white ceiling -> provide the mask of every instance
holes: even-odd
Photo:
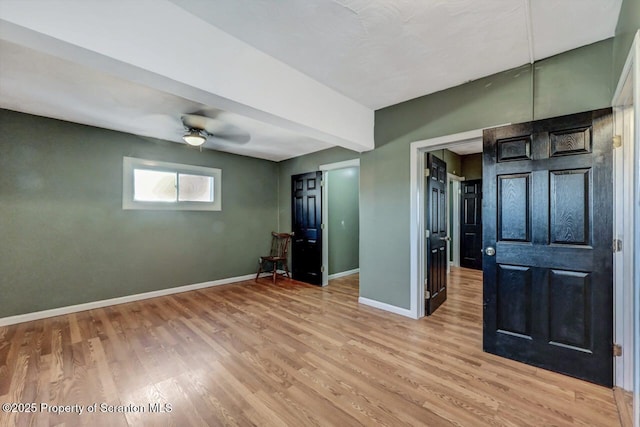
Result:
[[[449,147],[448,149],[453,152],[461,156],[467,155],[471,154],[482,153],[483,149],[483,142],[481,138],[467,142]]]
[[[248,146],[250,156],[277,161],[290,157],[291,153],[300,155],[331,147],[328,143],[315,139],[241,115],[216,109],[187,99],[138,84],[56,57],[5,41],[0,40],[0,81],[1,107],[9,109],[23,111],[42,116],[69,120],[98,127],[113,129],[129,133],[183,143],[182,136],[185,130],[181,121],[182,116],[189,113],[199,113],[248,132],[251,138],[248,142],[240,144],[210,137],[203,147],[237,154],[246,155]]]
[[[182,7],[227,32],[372,109],[382,108],[531,62],[529,45],[531,41],[533,59],[537,60],[613,36],[622,0],[314,0],[210,0],[170,0]]]
[[[134,1],[0,0],[0,107],[180,142],[180,115],[198,112],[214,116],[250,133],[251,140],[240,145],[213,140],[209,148],[273,160],[281,160],[338,145],[361,152],[373,148],[373,110],[450,87],[613,36],[622,0],[480,0],[277,0],[138,0]]]

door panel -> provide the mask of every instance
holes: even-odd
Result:
[[[482,213],[481,209],[482,205],[482,180],[469,180],[461,183],[461,218],[460,227],[461,231],[460,242],[460,251],[461,255],[460,264],[463,267],[477,269],[482,269]]]
[[[590,273],[552,270],[550,279],[549,334],[550,343],[556,345],[566,345],[587,351],[591,348],[590,339],[590,328],[589,315],[591,308]]]
[[[426,156],[426,164],[430,174],[425,178],[426,182],[425,187],[427,196],[425,201],[427,216],[426,226],[430,236],[426,239],[426,288],[429,298],[425,298],[426,315],[432,314],[446,299],[447,263],[447,255],[446,246],[448,239],[446,227],[446,194],[447,180],[446,163],[428,152]]]
[[[321,208],[322,201],[321,188],[322,172],[312,172],[308,173],[292,176],[292,230],[294,234],[291,247],[292,257],[292,279],[318,285],[322,285],[322,257]]]
[[[498,177],[498,204],[499,208],[498,217],[498,232],[500,241],[507,241],[530,242],[530,232],[531,228],[530,219],[530,174],[518,174],[514,175],[504,175]]]
[[[486,130],[484,136],[483,173],[484,183],[483,217],[485,254],[483,258],[484,286],[484,347],[485,351],[608,386],[613,384],[612,236],[612,154],[611,142],[612,132],[611,109],[596,111]],[[487,254],[487,247],[496,248],[494,257]]]
[[[500,331],[518,334],[524,337],[531,337],[531,296],[532,284],[531,269],[527,267],[504,265],[498,266],[497,289],[497,326]]]
[[[588,191],[590,186],[589,181],[590,170],[586,169],[568,171],[552,171],[550,175],[551,193],[551,243],[564,244],[584,245],[588,244],[589,205],[589,198]]]

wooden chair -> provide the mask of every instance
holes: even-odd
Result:
[[[275,284],[276,280],[278,264],[280,264],[284,271],[284,275],[290,278],[287,259],[289,245],[292,235],[288,233],[280,233],[272,232],[272,238],[270,254],[267,256],[261,256],[259,262],[259,268],[256,277],[256,281],[264,270],[264,263],[271,263],[272,267],[272,271],[273,283]]]

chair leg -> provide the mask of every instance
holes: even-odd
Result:
[[[262,263],[263,262],[259,261],[259,267],[258,271],[256,275],[255,281],[257,281],[261,272],[262,272]]]
[[[291,278],[290,273],[289,275],[288,264],[286,261],[283,263],[283,267],[285,272],[284,274],[289,278]]]
[[[273,273],[272,271],[273,277],[273,281],[274,285],[276,283],[277,271],[277,262],[274,262],[273,265]]]

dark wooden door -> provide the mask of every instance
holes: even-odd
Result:
[[[292,277],[296,280],[318,285],[322,285],[322,207],[322,193],[321,188],[322,172],[312,172],[303,174],[292,176],[292,230],[294,234],[292,240]]]
[[[613,374],[612,337],[613,333],[612,228],[612,130],[611,108],[487,130],[484,134],[483,174],[484,294],[484,351],[607,386],[612,386]]]
[[[446,162],[428,152],[426,161],[428,173],[426,173],[426,195],[425,199],[426,205],[426,224],[428,232],[426,239],[426,272],[427,281],[426,285],[425,306],[426,314],[430,316],[446,299],[447,263],[447,256],[446,245],[448,240],[446,222],[446,195],[447,181]]]
[[[465,181],[461,183],[461,202],[460,237],[460,265],[463,267],[482,270],[482,179]]]

